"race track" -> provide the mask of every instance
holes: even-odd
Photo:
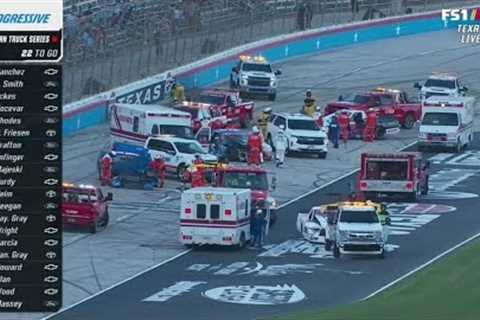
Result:
[[[479,221],[470,209],[477,199],[457,200],[424,200],[435,208],[456,207],[456,211],[406,222],[408,235],[392,237],[393,250],[384,261],[372,259],[345,259],[334,261],[320,249],[303,242],[295,230],[296,214],[324,201],[337,200],[340,194],[348,192],[348,183],[353,177],[347,177],[330,186],[282,208],[279,221],[269,236],[268,243],[274,247],[264,252],[246,251],[236,252],[212,248],[198,250],[157,268],[62,313],[51,319],[156,319],[160,316],[169,319],[209,319],[214,308],[216,318],[249,319],[299,310],[308,310],[360,299],[381,286],[476,232]],[[405,89],[414,94],[412,83],[423,80],[431,71],[450,71],[459,74],[474,96],[480,92],[478,58],[480,51],[479,46],[460,46],[455,32],[443,31],[366,44],[291,61],[282,65],[283,74],[277,101],[272,104],[274,110],[295,112],[300,108],[305,90],[310,87],[322,104],[340,94],[382,86],[392,86]],[[100,234],[92,235],[76,230],[65,233],[65,302],[67,306],[182,252],[184,248],[178,242],[177,211],[179,198],[178,183],[169,180],[168,190],[155,192],[114,190],[115,200],[112,206],[112,224]],[[284,203],[358,167],[358,154],[367,150],[393,151],[406,145],[414,139],[417,130],[404,131],[397,137],[367,145],[361,142],[351,142],[347,147],[330,152],[327,160],[308,158],[289,158],[285,169],[280,171],[276,198]],[[64,149],[66,181],[97,184],[95,163],[98,152],[108,141],[107,126],[100,126],[66,139]],[[300,297],[299,290],[307,297],[296,303],[272,306],[242,305],[215,301],[205,296],[218,297],[221,290],[209,290],[226,286],[248,286],[252,285],[288,285],[287,291]],[[182,285],[191,289],[164,302],[141,302],[159,291],[183,281],[191,281]],[[478,177],[473,165],[466,179],[451,187],[456,191],[471,192]],[[466,169],[466,165],[448,164],[448,154],[433,167],[435,171],[453,168]],[[396,210],[401,214],[414,215],[430,213],[419,213],[399,204]],[[232,273],[219,271],[232,264]],[[258,109],[271,103],[257,102]],[[456,233],[446,232],[455,226]],[[292,265],[286,272],[284,264]]]

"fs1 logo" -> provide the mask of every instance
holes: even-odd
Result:
[[[480,21],[480,9],[442,9],[442,20],[445,21]]]

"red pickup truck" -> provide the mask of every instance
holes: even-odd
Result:
[[[108,203],[113,200],[113,195],[109,192],[105,197],[99,187],[84,185],[77,185],[65,183],[63,185],[62,217],[64,225],[73,225],[77,226],[88,227],[91,233],[96,233],[99,228],[105,228],[108,224],[109,220]]]
[[[225,89],[208,89],[201,92],[199,96],[192,99],[196,102],[204,103],[212,105],[218,108],[224,116],[233,121],[238,121],[242,127],[246,127],[253,118],[254,112],[254,102],[242,102],[239,92],[237,91]],[[230,104],[232,107],[228,108]]]
[[[416,121],[420,120],[422,112],[421,111],[421,104],[416,102],[409,102],[407,95],[404,91],[389,89],[379,88],[374,91],[352,95],[347,97],[339,97],[338,101],[328,103],[324,110],[326,115],[345,109],[367,111],[372,108],[377,111],[380,115],[384,115],[393,114],[399,122],[403,128],[410,129],[415,125]]]

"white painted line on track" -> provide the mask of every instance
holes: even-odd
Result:
[[[152,270],[173,261],[183,256],[192,251],[192,249],[188,249],[170,258],[150,267],[149,268],[138,273],[121,281],[96,293],[77,302],[71,305],[66,307],[55,313],[49,315],[45,317],[41,318],[41,320],[47,320],[76,306],[91,299],[119,286],[131,280]]]
[[[369,299],[377,295],[390,288],[401,281],[409,277],[415,273],[429,266],[440,259],[454,251],[459,248],[480,237],[480,232],[463,241],[454,246],[440,254],[431,259],[425,263],[414,269],[410,271],[379,289],[359,301],[364,301]]]
[[[116,219],[116,222],[121,222],[129,218],[130,217],[132,216],[130,215],[124,215]]]

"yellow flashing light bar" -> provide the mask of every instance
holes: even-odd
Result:
[[[261,56],[252,56],[254,57],[247,55],[241,55],[240,58],[240,60],[246,62],[244,61],[249,61],[259,63],[267,63],[267,59],[265,57]]]

